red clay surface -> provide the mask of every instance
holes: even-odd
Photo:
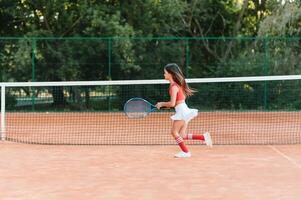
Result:
[[[44,113],[34,113],[6,113],[6,135],[8,140],[29,143],[58,144],[176,144],[170,135],[171,122],[170,117],[173,113],[152,113],[148,116],[142,119],[129,119],[122,113],[89,113],[85,112],[79,113]],[[301,144],[301,112],[200,112],[199,116],[191,121],[189,131],[196,133],[210,132],[213,138],[215,144]]]
[[[77,200],[93,200],[106,199],[127,200],[140,199],[144,200],[163,199],[176,199],[237,200],[297,200],[301,199],[301,145],[245,145],[229,146],[218,145],[210,149],[202,145],[188,145],[192,153],[192,158],[182,159],[175,159],[172,155],[178,151],[178,146],[63,146],[55,146],[22,144],[6,142],[0,142],[0,199],[7,200],[63,200],[68,199]]]

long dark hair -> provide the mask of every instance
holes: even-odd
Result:
[[[167,64],[164,68],[168,73],[172,75],[173,80],[181,87],[186,96],[190,96],[193,95],[194,92],[196,92],[195,90],[191,89],[188,85],[185,80],[184,74],[183,73],[178,65],[174,63],[169,63],[171,64]]]

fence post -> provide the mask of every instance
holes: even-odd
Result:
[[[112,39],[113,38],[109,37],[108,42],[108,79],[111,80],[112,80],[111,67],[112,67],[111,63],[112,55]],[[111,110],[111,99],[110,94],[111,96],[111,86],[108,86],[109,93],[108,102],[108,106],[110,112]]]
[[[35,82],[36,77],[35,70],[35,55],[36,43],[36,39],[34,38],[32,38],[32,47],[31,52],[32,56],[31,57],[32,73],[32,82]]]
[[[36,80],[36,74],[35,59],[36,43],[36,38],[33,37],[32,40],[32,50],[31,54],[32,54],[31,58],[32,68],[32,82],[35,82]],[[32,91],[31,99],[32,103],[32,111],[35,111],[35,88],[33,87],[32,89],[31,87]]]
[[[111,80],[112,80],[111,67],[112,67],[111,63],[112,65],[111,61],[112,57],[112,40],[111,36],[108,40],[108,79]]]
[[[263,72],[264,76],[268,76],[269,74],[269,39],[268,37],[264,37],[264,53]],[[266,80],[264,83],[264,110],[266,110],[268,106],[268,83]]]
[[[190,55],[189,48],[189,38],[186,38],[185,41],[185,47],[186,45],[185,52],[186,56],[185,61],[186,61],[185,66],[186,64],[185,69],[185,74],[186,78],[189,78],[189,60],[190,56],[189,53]]]

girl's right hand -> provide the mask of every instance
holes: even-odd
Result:
[[[158,109],[160,109],[162,107],[162,103],[160,102],[159,102],[154,106]]]

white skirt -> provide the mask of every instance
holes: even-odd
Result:
[[[185,102],[178,104],[175,108],[176,113],[173,115],[171,117],[172,120],[183,120],[187,123],[198,115],[198,110],[196,109],[190,109]]]

